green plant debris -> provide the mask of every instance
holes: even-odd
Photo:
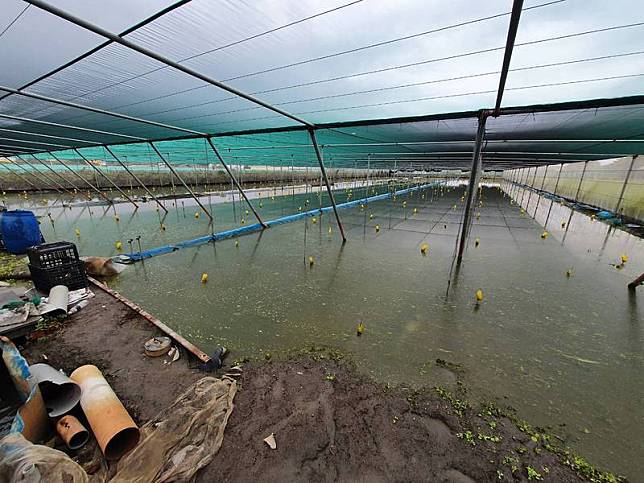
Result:
[[[467,431],[463,432],[458,432],[456,436],[460,439],[461,439],[474,446],[476,445],[476,442],[472,432],[470,431]]]
[[[543,480],[543,476],[540,473],[530,466],[526,466],[528,480]]]
[[[0,253],[0,279],[9,279],[14,276],[20,276],[28,273],[27,264],[29,260],[25,257],[19,257],[15,255],[7,253]]]
[[[450,403],[452,407],[458,416],[461,417],[464,415],[464,411],[468,409],[470,406],[468,402],[457,398],[449,391],[441,386],[438,386],[434,388],[437,393],[441,398]]]
[[[491,442],[496,443],[497,443],[501,442],[502,438],[500,436],[496,435],[487,435],[479,432],[477,435],[478,440]]]

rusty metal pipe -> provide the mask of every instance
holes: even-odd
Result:
[[[89,438],[89,432],[80,422],[77,418],[71,415],[66,415],[59,419],[56,424],[56,430],[62,439],[70,449],[78,449],[85,445]]]
[[[97,367],[93,365],[85,365],[78,368],[71,374],[70,378],[81,386],[81,406],[99,445],[107,460],[115,460],[120,458],[131,450],[138,444],[140,437],[139,429]]]

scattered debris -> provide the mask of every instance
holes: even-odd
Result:
[[[169,352],[171,345],[171,339],[166,336],[156,336],[149,340],[144,343],[145,354],[150,357],[159,357],[164,355]]]
[[[276,441],[273,433],[270,434],[270,435],[263,440],[272,450],[275,450],[276,448]]]

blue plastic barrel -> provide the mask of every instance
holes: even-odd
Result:
[[[0,231],[5,248],[9,253],[18,254],[22,254],[26,253],[29,247],[42,243],[42,236],[40,231],[38,222],[33,212],[24,210],[3,211],[0,221]]]

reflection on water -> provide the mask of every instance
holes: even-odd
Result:
[[[644,271],[644,246],[642,240],[608,226],[541,197],[512,189],[514,203],[497,187],[483,188],[464,262],[446,301],[447,281],[462,212],[464,188],[436,189],[341,212],[349,241],[343,247],[333,216],[287,224],[235,240],[228,240],[149,259],[128,269],[110,284],[208,351],[222,343],[231,349],[234,357],[286,349],[312,343],[334,345],[352,354],[360,369],[383,381],[423,385],[437,384],[427,365],[437,357],[461,364],[473,397],[496,397],[518,409],[519,415],[553,428],[593,462],[635,479],[644,472],[644,335],[642,329],[644,305],[626,290],[626,284]],[[125,242],[139,235],[144,249],[210,233],[205,216],[195,220],[193,203],[186,199],[171,206],[163,231],[153,204],[133,215],[124,204],[118,207],[120,220],[115,221],[113,210],[96,207],[51,211],[54,222],[41,220],[46,239],[75,239],[74,228],[80,229],[79,248],[83,255],[112,255],[116,239]],[[261,215],[268,219],[320,204],[315,192],[280,196],[263,192]],[[230,203],[213,205],[216,231],[239,225],[244,208],[238,205],[236,223]],[[479,310],[475,310],[475,291],[480,288],[486,296]],[[363,338],[354,336],[359,319],[367,326]],[[613,266],[625,252],[629,262],[620,271]],[[429,254],[422,257],[419,246],[428,242]],[[201,272],[209,273],[208,284],[200,284]],[[348,193],[341,189],[336,197],[345,202]],[[549,237],[541,238],[547,216]],[[312,268],[306,260],[309,256],[316,258]],[[365,192],[355,189],[354,199]]]

